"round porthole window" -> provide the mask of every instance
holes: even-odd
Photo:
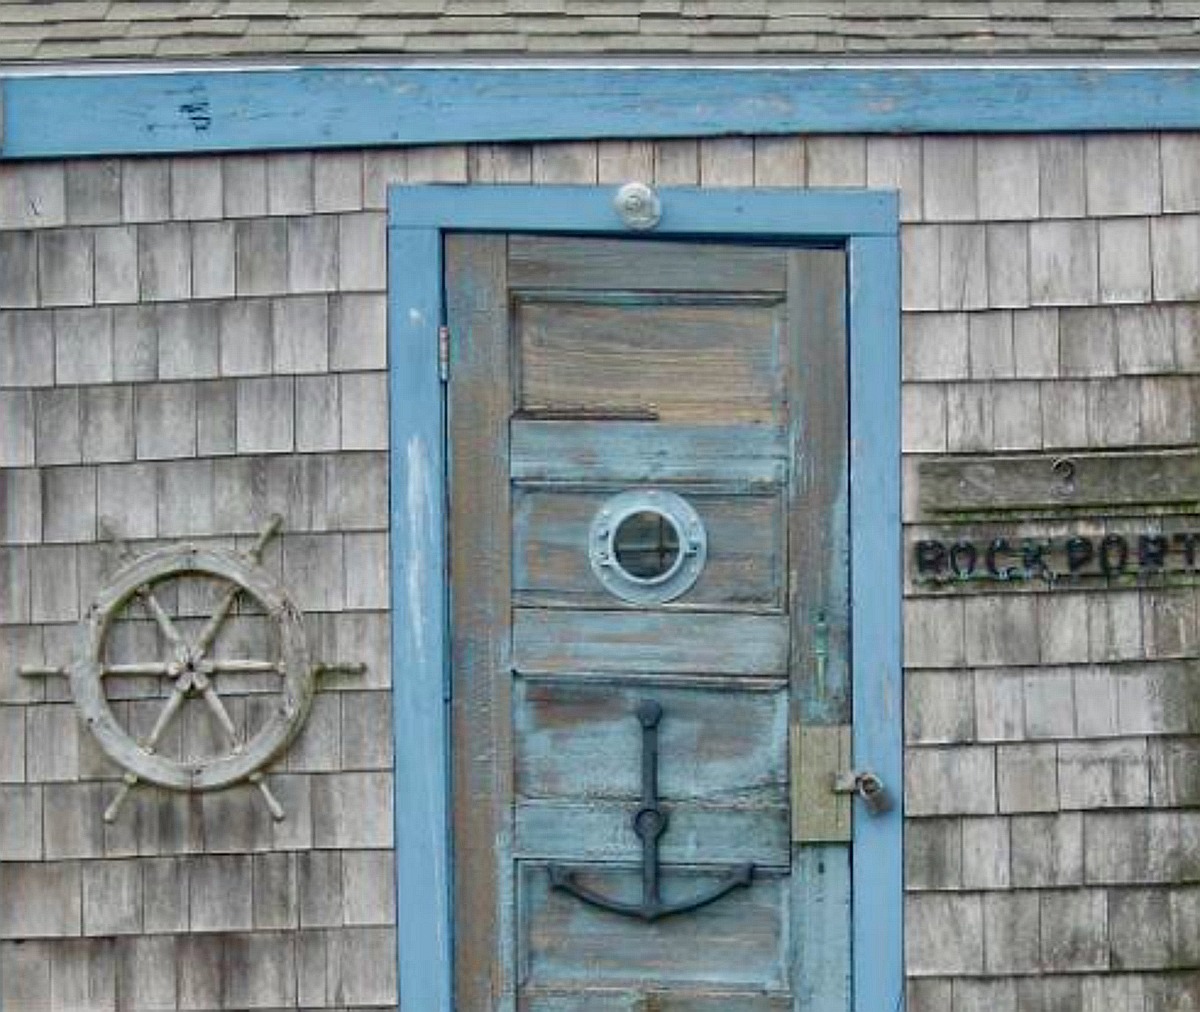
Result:
[[[677,599],[694,585],[705,564],[707,548],[706,531],[695,509],[680,495],[660,489],[625,491],[607,500],[596,513],[591,524],[589,554],[592,568],[600,582],[612,593],[623,600],[639,604],[657,604]]]

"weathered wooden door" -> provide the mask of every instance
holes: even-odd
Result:
[[[458,234],[445,239],[446,296],[451,348],[449,400],[456,1008],[462,1012],[691,1012],[849,1009],[850,800],[832,792],[832,777],[848,761],[850,702],[848,671],[845,260],[842,250],[601,238]]]

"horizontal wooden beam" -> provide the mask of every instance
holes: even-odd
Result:
[[[1138,505],[1161,506],[1200,503],[1200,452],[1189,450],[1164,450],[1140,452],[953,458],[920,461],[919,468],[920,505],[923,512],[934,514],[987,511],[1065,509]]]
[[[920,133],[1186,129],[1200,128],[1200,67],[1119,68],[845,67],[749,68],[352,68],[133,72],[12,76],[3,80],[3,159],[476,142],[809,133]]]

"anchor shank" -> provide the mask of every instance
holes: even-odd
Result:
[[[642,785],[641,808],[634,814],[634,829],[642,842],[642,904],[643,916],[653,918],[662,905],[659,877],[659,837],[665,829],[665,819],[659,806],[658,781],[658,730],[662,715],[661,705],[652,700],[644,700],[638,707],[637,715],[642,727],[641,781]]]

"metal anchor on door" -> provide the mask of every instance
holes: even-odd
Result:
[[[642,845],[641,902],[634,903],[614,899],[578,882],[576,872],[557,864],[548,866],[552,887],[568,892],[584,902],[605,910],[651,922],[673,915],[696,910],[721,898],[734,889],[751,883],[754,867],[751,863],[734,866],[714,885],[690,898],[672,903],[663,901],[660,885],[659,841],[668,829],[669,815],[661,807],[658,789],[658,729],[663,716],[663,708],[657,701],[648,699],[640,702],[635,712],[642,729],[641,782],[641,803],[632,816],[632,827]]]

